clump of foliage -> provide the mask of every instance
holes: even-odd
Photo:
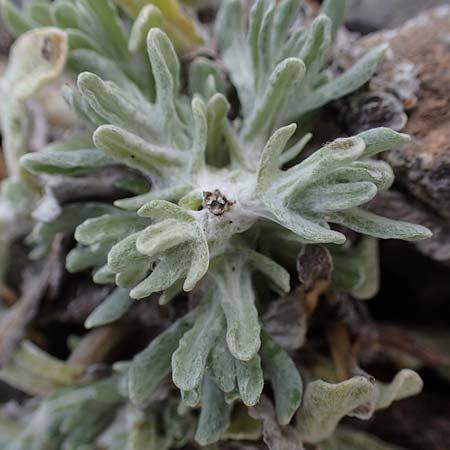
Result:
[[[2,378],[32,394],[48,394],[38,408],[27,404],[25,418],[9,428],[4,449],[175,449],[192,442],[226,448],[231,441],[263,439],[272,450],[318,443],[325,448],[342,448],[340,442],[372,442],[372,437],[335,430],[341,418],[349,414],[364,419],[398,399],[421,391],[420,376],[404,368],[389,385],[379,384],[361,370],[342,374],[324,361],[300,370],[295,355],[304,343],[283,340],[281,313],[274,304],[295,308],[304,300],[314,312],[320,294],[346,292],[364,300],[376,294],[377,239],[420,240],[431,235],[425,227],[379,217],[364,206],[394,181],[390,165],[374,158],[379,153],[402,145],[409,137],[381,127],[328,143],[306,156],[301,155],[311,138],[308,127],[321,107],[360,88],[369,80],[387,49],[384,45],[370,51],[347,71],[336,75],[330,68],[333,45],[346,2],[326,1],[315,20],[305,20],[297,0],[255,0],[248,23],[241,0],[222,1],[213,28],[197,24],[194,12],[172,1],[128,0],[60,0],[29,3],[21,12],[9,0],[2,3],[5,19],[18,37],[1,85],[3,147],[9,171],[1,201],[14,206],[1,215],[2,231],[9,241],[27,232],[32,259],[47,258],[56,236],[73,234],[77,243],[67,254],[66,267],[70,273],[92,270],[94,283],[117,286],[87,318],[85,326],[92,329],[121,321],[139,298],[179,310],[172,324],[155,335],[144,350],[114,365],[114,373],[99,380],[85,377],[85,367],[71,360],[59,361],[24,340],[0,371]],[[28,97],[60,74],[64,66],[77,84],[64,86],[62,94],[83,125],[69,136],[29,153]],[[79,195],[62,201],[53,180],[80,182],[106,168],[118,174],[111,183],[127,193],[112,204]],[[207,59],[201,49],[215,35],[218,56]],[[325,274],[308,274],[317,257]],[[297,263],[301,285],[291,280]],[[349,229],[362,237],[348,240]]]

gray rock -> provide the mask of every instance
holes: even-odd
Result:
[[[450,0],[348,0],[347,23],[350,29],[365,33],[377,30],[396,27],[425,10],[432,7],[445,4],[450,4]]]

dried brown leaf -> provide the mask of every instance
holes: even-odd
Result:
[[[289,426],[281,427],[277,421],[273,405],[267,397],[262,396],[258,405],[255,406],[250,409],[250,415],[255,418],[263,420],[263,437],[264,441],[270,450],[305,450],[298,435],[292,427]]]
[[[297,270],[299,275],[299,279],[302,284],[302,288],[305,294],[307,303],[311,312],[315,309],[320,296],[329,289],[331,274],[333,267],[332,258],[330,253],[325,247],[318,245],[307,245],[300,254],[297,260]]]
[[[19,342],[25,337],[27,327],[37,314],[42,300],[49,290],[54,290],[58,282],[61,269],[62,236],[58,235],[54,241],[52,249],[43,267],[38,274],[34,273],[28,272],[23,284],[23,291],[20,299],[0,318],[0,366],[6,363]]]
[[[286,295],[272,302],[263,318],[264,327],[277,343],[287,350],[296,350],[302,347],[305,343],[308,323],[309,310],[307,306],[305,294],[301,288],[297,288]]]

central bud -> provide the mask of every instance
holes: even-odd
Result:
[[[235,201],[231,201],[226,198],[218,189],[217,189],[212,192],[207,191],[203,193],[204,203],[207,209],[213,214],[217,216],[221,216],[230,210]]]

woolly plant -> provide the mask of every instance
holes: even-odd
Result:
[[[24,208],[29,212],[39,204],[32,233],[26,238],[33,258],[44,258],[58,233],[73,233],[78,244],[67,254],[66,267],[71,273],[92,269],[95,283],[118,286],[85,320],[88,330],[121,320],[137,299],[168,305],[170,301],[186,312],[129,361],[115,365],[116,374],[105,380],[87,383],[69,375],[55,384],[66,389],[51,395],[29,418],[7,449],[174,448],[194,439],[201,445],[227,446],[227,439],[258,439],[262,432],[271,449],[285,448],[270,439],[270,430],[282,430],[297,445],[322,442],[323,448],[340,448],[339,434],[332,437],[339,420],[347,414],[367,419],[378,408],[421,390],[421,378],[410,370],[401,371],[390,385],[383,386],[368,376],[351,374],[345,380],[333,375],[326,381],[311,368],[299,373],[291,348],[285,346],[262,315],[297,283],[290,280],[297,257],[317,248],[329,263],[328,292],[347,292],[363,300],[376,294],[377,239],[421,240],[431,235],[425,227],[376,216],[365,205],[394,182],[390,165],[375,158],[378,153],[398,147],[410,138],[386,128],[372,129],[353,137],[338,138],[303,156],[302,152],[312,139],[307,126],[315,121],[319,108],[362,87],[369,80],[388,48],[383,45],[370,51],[347,71],[336,75],[331,69],[332,48],[346,2],[326,1],[314,21],[303,20],[298,0],[255,0],[248,22],[240,0],[223,0],[213,30],[196,23],[193,10],[188,12],[175,2],[156,1],[60,0],[31,3],[21,12],[10,1],[3,1],[4,16],[19,38],[2,82],[3,91],[14,90],[2,113],[3,139],[21,139],[21,134],[7,121],[10,114],[28,117],[24,101],[41,82],[60,72],[59,66],[28,71],[36,52],[52,63],[54,56],[53,38],[69,45],[67,70],[76,80],[76,86],[65,86],[61,94],[83,123],[83,130],[21,157],[21,168],[12,163],[10,178],[27,177],[34,185],[34,203]],[[58,193],[51,189],[51,178],[80,180],[105,168],[120,170],[114,182],[126,193],[112,204],[84,200],[58,203]],[[50,358],[25,342],[2,371],[4,378],[23,389],[33,383],[15,378],[21,366],[33,372],[33,358]],[[218,56],[211,59],[201,56],[200,44],[209,41],[209,32],[216,36]],[[182,398],[171,387],[162,401],[157,394],[170,375]],[[5,147],[16,160],[27,146],[22,143]],[[359,245],[348,241],[348,229],[362,235]],[[274,410],[264,391],[266,379],[272,387]],[[68,371],[72,363],[53,361]],[[183,292],[190,292],[189,308],[185,303]],[[299,263],[300,282],[306,278]]]

